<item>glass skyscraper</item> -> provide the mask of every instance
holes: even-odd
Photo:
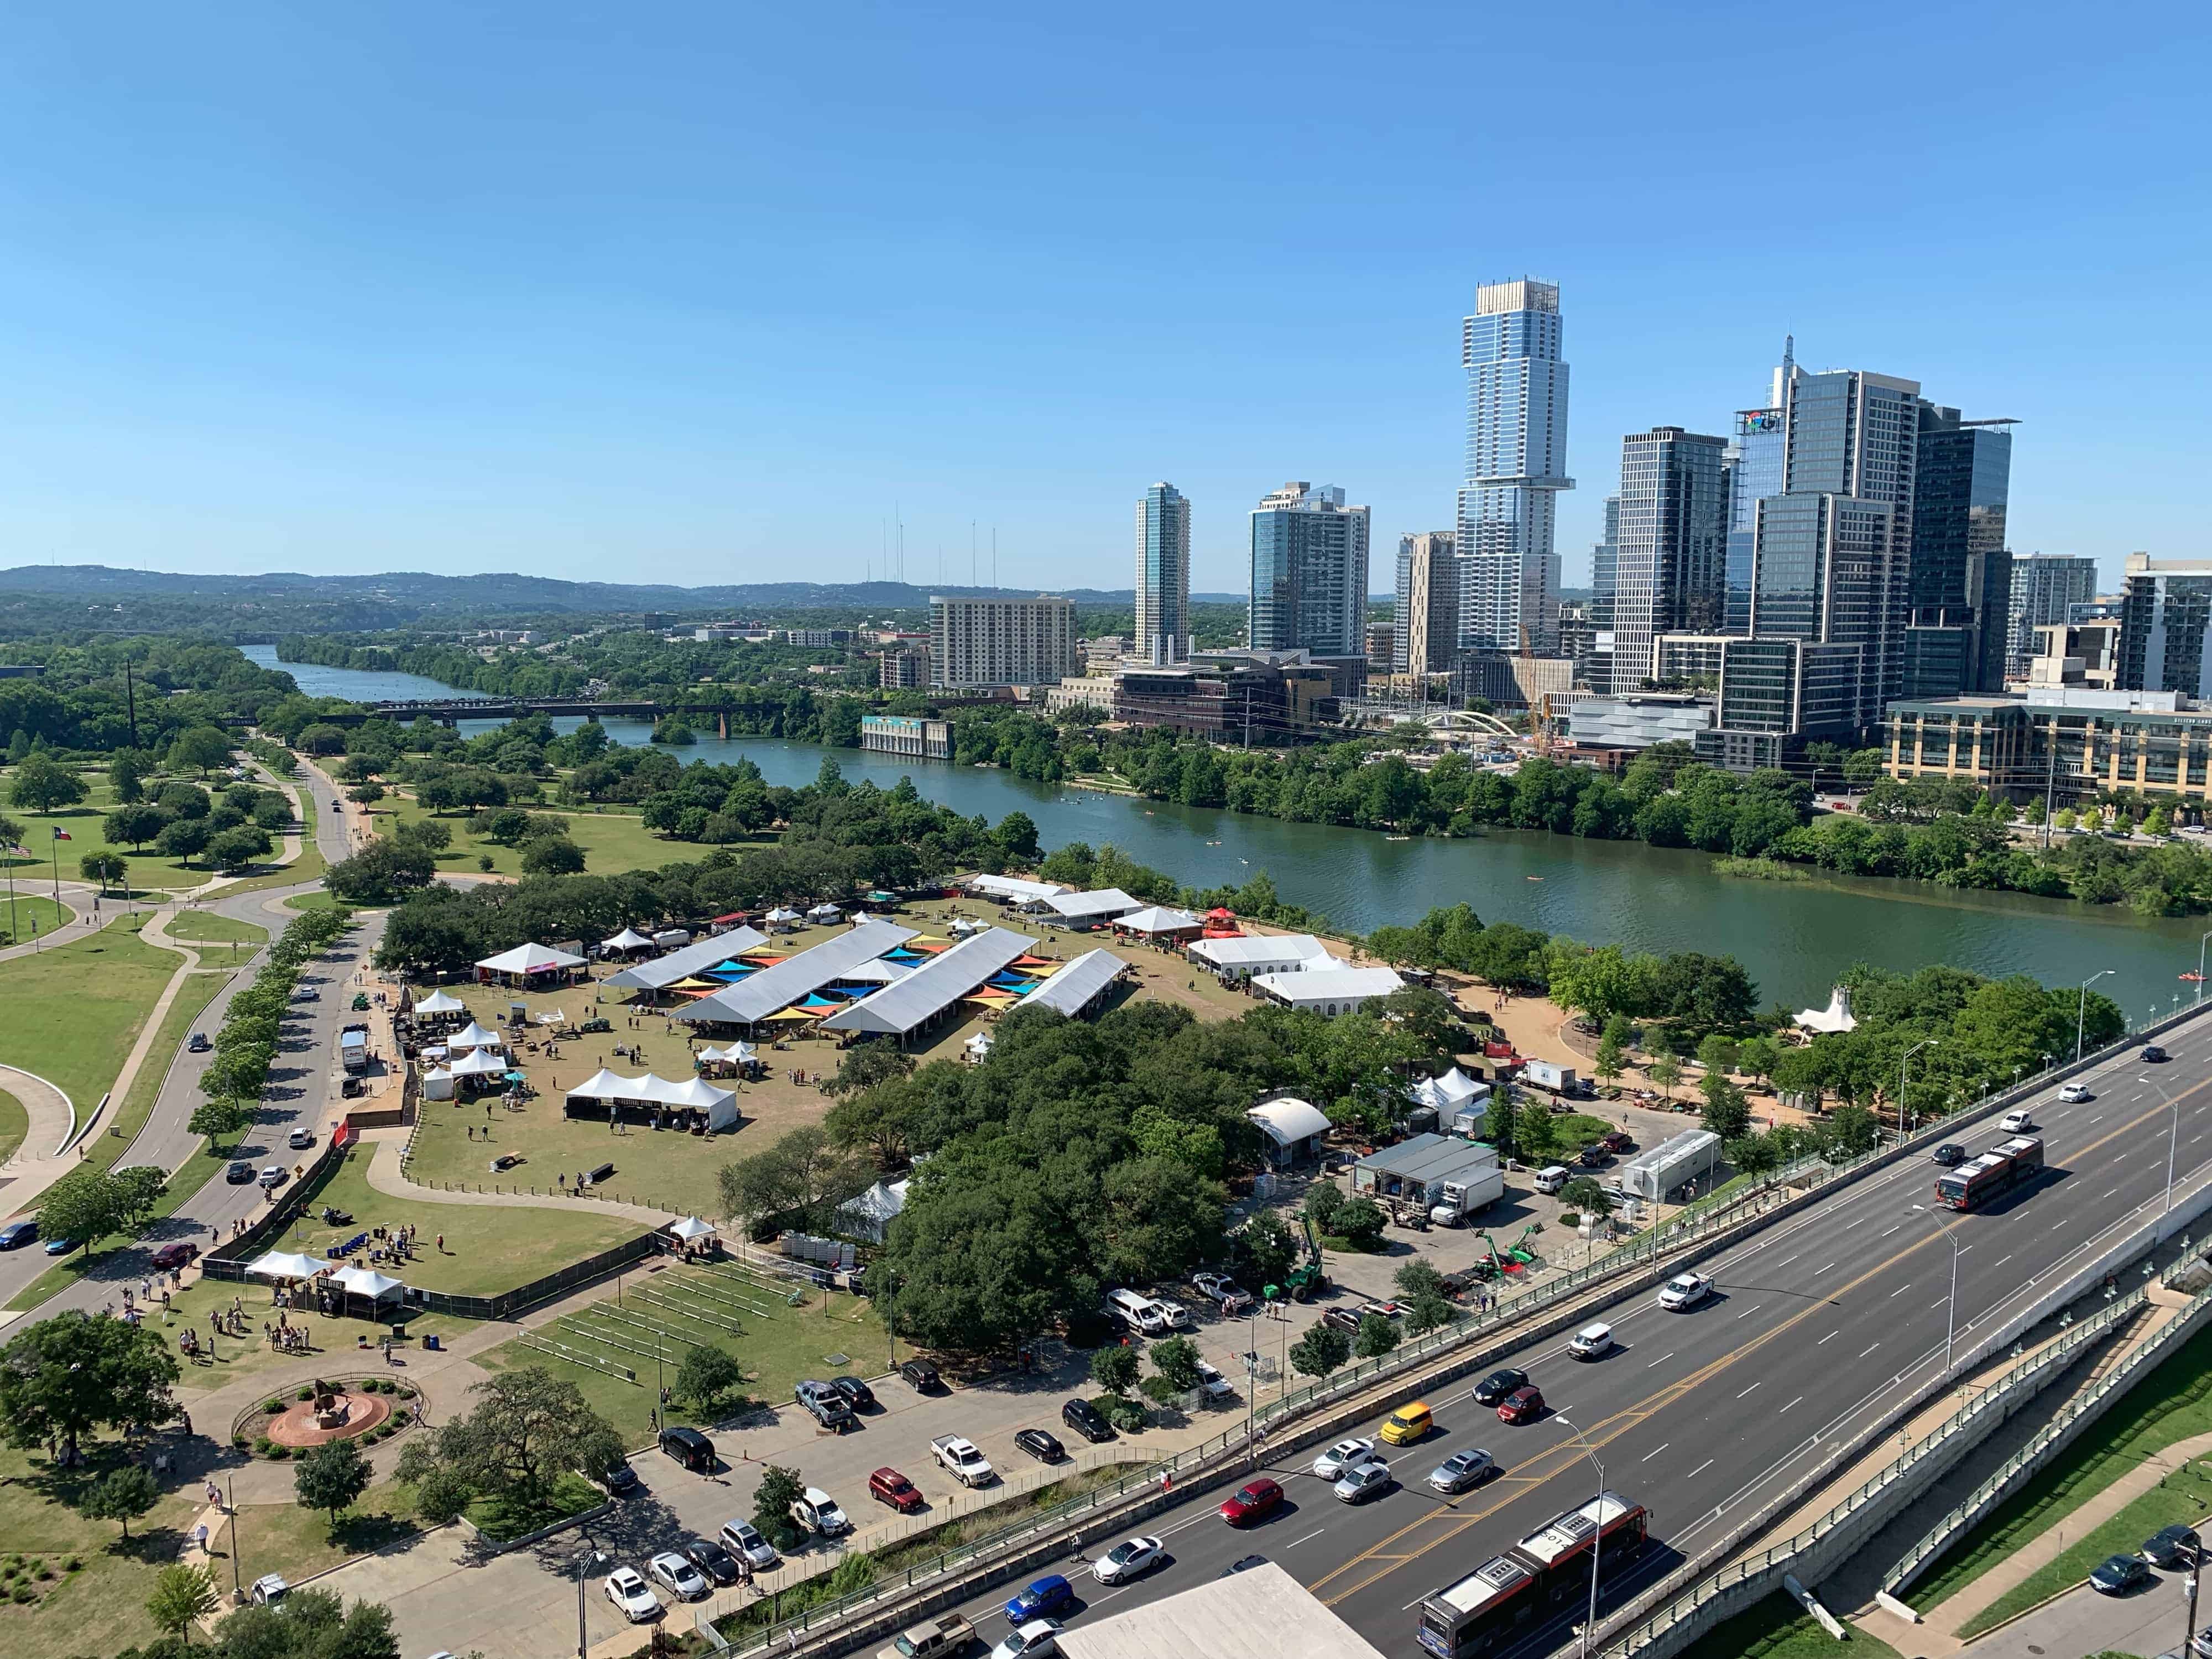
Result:
[[[1173,485],[1163,482],[1150,487],[1138,506],[1133,656],[1157,667],[1188,660],[1191,641],[1189,614],[1190,510],[1188,501]]]
[[[1402,534],[1396,563],[1396,602],[1391,669],[1394,672],[1421,675],[1449,672],[1455,659],[1460,579],[1453,532]]]
[[[1369,507],[1346,505],[1342,489],[1296,481],[1267,495],[1251,516],[1251,566],[1249,639],[1252,648],[1264,650],[1305,649],[1321,656],[1358,656],[1364,653],[1369,564]]]
[[[1593,546],[1592,599],[1589,619],[1595,629],[1609,629],[1612,625],[1619,552],[1620,497],[1617,494],[1607,497],[1604,504],[1604,532],[1601,539]]]
[[[1652,649],[1656,636],[1674,631],[1708,635],[1719,631],[1724,601],[1723,579],[1728,509],[1723,471],[1724,440],[1669,426],[1625,436],[1614,537],[1616,550],[1610,622],[1613,635],[1613,688],[1617,692],[1634,690],[1655,672]]]
[[[1725,559],[1723,632],[1740,635],[1750,632],[1754,547],[1759,501],[1782,489],[1784,411],[1778,406],[1737,412],[1735,439],[1729,450],[1729,515]]]
[[[1958,410],[1924,403],[1921,406],[1903,696],[1915,699],[2002,690],[2009,634],[2011,565],[2006,538],[2013,422],[1964,422]]]
[[[1554,529],[1555,493],[1574,486],[1564,472],[1568,409],[1569,367],[1562,361],[1558,286],[1525,278],[1479,285],[1476,313],[1462,320],[1462,362],[1468,376],[1468,422],[1463,488],[1459,491],[1456,540],[1463,574],[1459,636],[1462,647],[1517,652],[1524,641],[1540,654],[1555,649],[1559,573]]]

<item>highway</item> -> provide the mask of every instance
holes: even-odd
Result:
[[[1934,1164],[1914,1158],[1868,1177],[1702,1265],[1717,1280],[1717,1295],[1693,1312],[1668,1313],[1645,1295],[1605,1315],[1620,1345],[1607,1358],[1585,1364],[1566,1358],[1565,1333],[1514,1358],[1544,1391],[1551,1413],[1535,1424],[1512,1428],[1468,1397],[1472,1378],[1430,1400],[1440,1427],[1419,1446],[1386,1449],[1399,1484],[1358,1508],[1343,1504],[1309,1470],[1316,1449],[1264,1467],[1285,1483],[1290,1501],[1259,1526],[1231,1530],[1212,1511],[1230,1488],[1211,1489],[1147,1524],[1170,1543],[1169,1564],[1133,1586],[1105,1589],[1078,1562],[1066,1569],[1088,1595],[1077,1620],[1193,1587],[1249,1553],[1276,1559],[1386,1653],[1413,1653],[1419,1601],[1595,1493],[1600,1462],[1607,1486],[1648,1508],[1656,1547],[1606,1591],[1602,1613],[1718,1540],[1943,1366],[1955,1260],[1958,1352],[2032,1306],[2046,1281],[2158,1216],[2166,1200],[2171,1095],[2180,1114],[2174,1166],[2177,1186],[2212,1165],[2212,1019],[2169,1036],[2170,1063],[2148,1066],[2131,1049],[2086,1078],[2094,1098],[2064,1105],[2047,1089],[2032,1104],[2051,1166],[2040,1181],[1966,1215],[1933,1205]],[[1452,1499],[1429,1491],[1425,1476],[1449,1452],[1486,1447],[1504,1467],[1490,1483]],[[1581,1614],[1575,1607],[1508,1651],[1520,1656],[1549,1652]],[[997,1610],[1015,1583],[963,1607],[990,1641],[1006,1632]],[[1958,1137],[1976,1151],[2002,1139],[1993,1118]]]

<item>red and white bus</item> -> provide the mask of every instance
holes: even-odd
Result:
[[[1594,1566],[1601,1585],[1641,1556],[1648,1540],[1648,1511],[1616,1493],[1605,1492],[1575,1510],[1562,1513],[1463,1578],[1434,1592],[1421,1603],[1418,1638],[1422,1647],[1437,1659],[1473,1659],[1515,1642],[1565,1606],[1589,1594]]]
[[[1960,1211],[1972,1211],[2040,1173],[2045,1166],[2044,1143],[2038,1138],[2015,1137],[1945,1172],[1935,1184],[1939,1203]]]

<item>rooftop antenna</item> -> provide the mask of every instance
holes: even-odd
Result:
[[[995,525],[993,532],[992,543],[994,578],[993,582],[993,592],[996,593],[999,587],[999,574],[997,535]]]

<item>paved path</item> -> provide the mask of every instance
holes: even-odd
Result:
[[[679,1218],[681,1213],[623,1201],[575,1199],[514,1192],[493,1193],[452,1191],[416,1184],[402,1170],[400,1159],[410,1133],[405,1127],[365,1131],[361,1139],[378,1144],[367,1176],[371,1187],[389,1195],[437,1204],[476,1205],[554,1209],[574,1212],[582,1205],[590,1205],[593,1213],[606,1212],[628,1216],[655,1228]]]
[[[83,902],[85,895],[97,890],[78,881],[63,883],[63,906],[71,919],[61,926],[26,943],[0,949],[0,962],[39,953],[47,947],[66,944],[96,931],[120,911],[110,910],[103,917]],[[54,893],[51,884],[25,879],[15,884],[19,896],[52,898]],[[4,894],[0,894],[0,906],[5,906]]]
[[[76,1156],[65,1149],[79,1120],[66,1093],[41,1076],[13,1066],[0,1065],[0,1086],[23,1105],[29,1121],[27,1133],[17,1152],[0,1166],[0,1202],[11,1210],[20,1208],[22,1200],[41,1191],[75,1165]]]

